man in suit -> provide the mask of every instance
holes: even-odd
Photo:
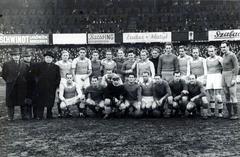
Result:
[[[49,119],[53,118],[52,113],[52,109],[54,105],[56,89],[59,87],[60,79],[61,79],[59,66],[58,66],[53,63],[54,55],[51,51],[47,51],[44,55],[44,61],[36,64],[34,67],[32,72],[35,80],[36,80],[36,90],[35,88],[36,93],[35,100],[37,108],[37,119],[41,120],[43,117],[44,111],[44,107],[47,107],[47,119]]]
[[[14,118],[14,108],[15,106],[19,106],[21,107],[21,111],[22,119],[25,119],[25,117],[23,109],[24,103],[26,96],[27,91],[26,90],[27,87],[26,80],[27,65],[23,62],[20,59],[20,55],[19,51],[15,50],[10,52],[11,58],[11,60],[3,64],[2,77],[5,80],[6,84],[6,105],[8,109],[8,120],[12,121]]]

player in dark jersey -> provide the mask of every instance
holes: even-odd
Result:
[[[124,103],[126,95],[126,92],[123,85],[120,77],[116,74],[114,74],[111,79],[111,82],[108,82],[106,89],[105,87],[104,89],[104,93],[105,101],[104,99],[105,111],[105,115],[104,117],[105,119],[110,117],[113,114],[115,114],[119,112],[124,113],[128,106],[125,104]]]
[[[141,93],[140,87],[136,81],[136,78],[134,74],[130,73],[129,75],[128,73],[128,81],[124,84],[124,88],[126,92],[125,104],[131,108],[129,112],[132,115],[136,117],[138,117],[142,115],[141,106],[141,100],[140,91]]]
[[[232,52],[230,51],[228,42],[222,42],[221,45],[221,51],[224,53],[223,58],[223,70],[222,74],[223,80],[223,89],[225,94],[226,100],[226,104],[228,112],[228,118],[229,118],[233,120],[240,118],[238,116],[238,112],[237,99],[236,92],[237,94],[236,87],[237,85],[236,80],[239,69],[238,62],[236,55]],[[233,115],[232,112],[232,108],[233,110]]]
[[[104,109],[104,100],[103,93],[104,95],[103,87],[99,84],[98,79],[98,77],[94,76],[91,79],[91,83],[89,87],[86,88],[85,92],[86,102],[85,102],[88,108],[90,109],[96,114],[101,116],[102,112]]]
[[[180,110],[180,115],[184,116],[185,114],[186,106],[188,102],[188,96],[187,85],[185,80],[181,78],[181,74],[179,73],[174,73],[174,78],[173,80],[169,82],[169,85],[171,90],[173,102],[173,108],[175,111],[175,113],[176,117],[179,113]]]
[[[190,115],[191,115],[196,112],[196,111],[201,109],[202,106],[202,117],[203,119],[207,119],[208,113],[208,102],[205,90],[203,86],[200,82],[196,80],[196,76],[194,75],[190,75],[189,77],[189,81],[187,85],[187,87],[189,94],[189,100],[190,102],[188,103],[186,108]]]
[[[114,75],[118,75],[114,73],[113,73],[111,69],[107,69],[109,70],[106,70],[106,74],[102,77],[101,82],[101,86],[106,87],[107,87],[108,84],[112,82],[112,80],[111,80]],[[121,82],[122,84],[122,80],[120,80]]]
[[[153,48],[151,51],[151,58],[149,59],[152,63],[153,62],[155,70],[155,75],[157,75],[157,70],[159,61],[160,53],[159,49],[157,48]]]
[[[158,65],[157,74],[163,78],[165,80],[169,82],[169,81],[173,79],[173,73],[175,72],[179,72],[179,62],[177,56],[172,53],[173,47],[172,43],[166,43],[165,46],[165,53],[163,54],[159,57],[159,61]]]
[[[136,75],[136,71],[134,70],[132,70],[132,65],[134,64],[135,60],[135,53],[133,49],[132,49],[128,51],[127,56],[127,60],[123,63],[121,71],[122,71],[125,82],[127,79],[128,74],[133,73],[135,75]]]
[[[153,106],[155,106],[151,108],[155,109],[152,111],[154,116],[160,116],[162,117],[164,112],[164,108],[167,108],[166,113],[166,117],[168,117],[170,116],[170,112],[172,108],[172,102],[171,91],[168,82],[164,80],[159,76],[155,76],[154,78],[153,89],[153,100],[154,98]],[[166,107],[164,106],[167,105]]]
[[[94,77],[93,76],[97,77],[101,77],[101,69],[102,71],[101,67],[102,69],[101,65],[101,61],[99,59],[99,51],[95,50],[93,51],[92,52],[91,64],[92,66],[92,73],[90,77]]]

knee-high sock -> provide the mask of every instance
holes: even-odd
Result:
[[[232,103],[234,115],[237,115],[238,113],[238,108],[237,103]]]
[[[217,103],[218,107],[218,112],[221,113],[222,113],[223,107],[223,102],[219,102]]]
[[[61,102],[59,102],[61,101],[57,102],[58,114],[62,115],[60,114],[62,114],[62,109],[60,107]]]
[[[9,119],[13,120],[14,116],[14,106],[11,106],[7,107],[8,111],[8,115]]]
[[[210,101],[210,109],[213,114],[215,111],[215,101]]]
[[[81,107],[81,104],[79,104],[77,105],[79,113],[87,114],[86,113],[86,108],[84,107],[85,108]]]
[[[232,114],[232,103],[226,103],[226,106],[228,111],[228,115],[231,116]]]

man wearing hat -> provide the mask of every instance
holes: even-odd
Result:
[[[44,61],[36,64],[34,67],[32,72],[35,80],[36,85],[35,88],[36,94],[34,99],[36,103],[37,113],[37,119],[39,120],[43,119],[44,109],[46,106],[47,108],[47,118],[49,119],[53,118],[52,113],[52,109],[54,105],[56,89],[58,88],[60,81],[61,77],[60,76],[60,71],[59,66],[58,66],[53,63],[54,55],[51,51],[47,51],[44,55]]]
[[[8,120],[12,121],[14,118],[14,107],[16,106],[20,106],[21,108],[21,114],[23,119],[24,119],[23,108],[24,102],[26,95],[26,87],[27,85],[26,80],[27,66],[24,62],[20,61],[20,55],[19,51],[15,50],[10,52],[11,58],[11,60],[3,64],[2,74],[2,78],[5,80],[6,84],[6,105],[8,109]]]
[[[27,67],[28,67],[27,72],[27,93],[24,106],[24,113],[25,119],[32,119],[33,106],[32,99],[34,95],[35,91],[34,92],[35,82],[32,74],[32,70],[34,63],[33,65],[32,59],[32,55],[31,50],[28,49],[28,50],[23,51],[21,55],[24,63],[26,63]]]

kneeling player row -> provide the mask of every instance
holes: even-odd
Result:
[[[163,116],[167,117],[174,116],[184,116],[186,113],[191,115],[202,108],[201,116],[206,119],[208,115],[208,101],[203,85],[196,80],[194,75],[189,75],[189,82],[187,83],[181,78],[180,73],[175,73],[172,81],[168,83],[159,76],[155,76],[153,81],[149,76],[149,72],[143,72],[143,79],[141,83],[137,82],[134,74],[129,74],[127,82],[123,84],[120,77],[116,74],[109,74],[105,79],[101,81],[96,77],[91,77],[91,85],[84,90],[84,94],[75,82],[74,83],[72,74],[67,74],[66,77],[67,81],[62,81],[60,86],[59,97],[61,101],[59,104],[60,108],[65,112],[62,113],[69,113],[69,106],[77,104],[81,116],[86,116],[86,108],[89,107],[94,112],[107,118],[117,113],[123,116],[127,114],[138,117],[143,115],[160,117]],[[217,102],[218,106],[218,117],[222,117],[223,104],[221,100]]]

